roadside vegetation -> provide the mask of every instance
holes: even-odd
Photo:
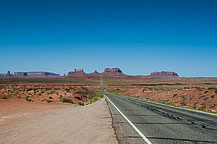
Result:
[[[56,79],[58,80],[48,78],[44,80],[40,78],[31,79],[20,78],[14,79],[6,79],[2,78],[1,80],[0,78],[0,100],[18,100],[25,101],[31,103],[37,102],[46,103],[67,104],[75,104],[83,106],[86,105],[93,103],[97,101],[103,97],[100,93],[100,86],[95,84],[100,84],[98,83],[94,84],[96,80],[82,80],[81,78],[80,82],[77,78],[71,79]],[[76,83],[69,84],[65,83],[70,81],[74,81]],[[52,83],[45,83],[47,82],[54,82]],[[3,81],[8,83],[3,83]],[[37,82],[42,82],[40,83],[35,83]]]

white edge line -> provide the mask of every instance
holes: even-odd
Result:
[[[113,103],[105,94],[103,94],[107,99],[116,109],[127,121],[136,131],[143,139],[147,144],[153,144],[142,134],[144,133],[140,132],[140,130],[126,117]]]

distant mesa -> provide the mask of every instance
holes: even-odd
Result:
[[[123,71],[118,68],[106,68],[103,73],[96,72],[98,71],[96,70],[92,73],[89,74],[85,73],[83,69],[79,69],[77,70],[75,69],[74,71],[70,72],[68,72],[68,76],[75,77],[80,76],[84,76],[88,75],[93,76],[102,76],[100,75],[109,76],[124,76],[126,75],[121,72]]]
[[[15,73],[11,76],[22,77],[36,77],[51,76],[61,76],[59,74],[48,72],[13,72]]]
[[[129,76],[125,74],[124,74],[121,69],[117,68],[106,68],[105,67],[104,72],[101,73],[96,70],[92,73],[86,73],[85,74],[84,69],[74,69],[74,71],[70,71],[67,76],[71,77],[75,77],[92,76],[121,76],[119,77],[125,76]],[[49,72],[14,72],[13,74],[9,71],[8,70],[7,74],[0,74],[0,77],[43,77],[56,76],[60,76],[60,74],[53,73]],[[178,77],[180,76],[176,73],[174,72],[162,71],[160,72],[153,72],[149,75],[147,76],[152,77]],[[65,73],[64,76],[66,76]]]
[[[122,72],[123,71],[118,68],[106,68],[103,73],[103,75],[114,76],[121,76],[126,75],[122,73]]]
[[[68,71],[68,76],[85,76],[86,74],[83,69],[77,69],[79,70],[75,69],[73,70],[75,71],[69,72]]]
[[[153,72],[149,75],[152,77],[179,77],[179,75],[177,73],[173,72],[162,71],[160,72]]]

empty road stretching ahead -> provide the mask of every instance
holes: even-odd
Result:
[[[217,115],[215,115],[192,111],[160,104],[150,102],[143,100],[130,97],[120,96],[108,94],[105,94],[103,86],[102,87],[102,92],[106,95],[108,99],[108,103],[113,111],[116,109],[113,104],[128,118],[149,141],[154,144],[160,144],[183,143],[190,144],[213,143],[217,144]],[[140,135],[136,135],[131,132],[135,129],[125,128],[127,121],[121,120],[118,111],[113,113],[113,118],[115,122],[112,124],[116,125],[117,136],[120,143],[141,143],[142,140]],[[122,133],[129,133],[127,134],[120,134]],[[115,117],[119,117],[119,118],[115,119]]]

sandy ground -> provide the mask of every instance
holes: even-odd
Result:
[[[23,144],[27,143],[38,144],[75,144],[116,144],[118,143],[115,137],[113,128],[112,127],[112,120],[109,111],[108,107],[104,99],[93,104],[84,107],[80,106],[65,106],[60,109],[58,108],[50,110],[50,106],[47,111],[41,111],[38,109],[34,112],[29,113],[28,111],[22,112],[15,114],[6,115],[1,112],[0,119],[0,123],[3,123],[0,126],[0,144]],[[6,123],[11,120],[12,122]]]

